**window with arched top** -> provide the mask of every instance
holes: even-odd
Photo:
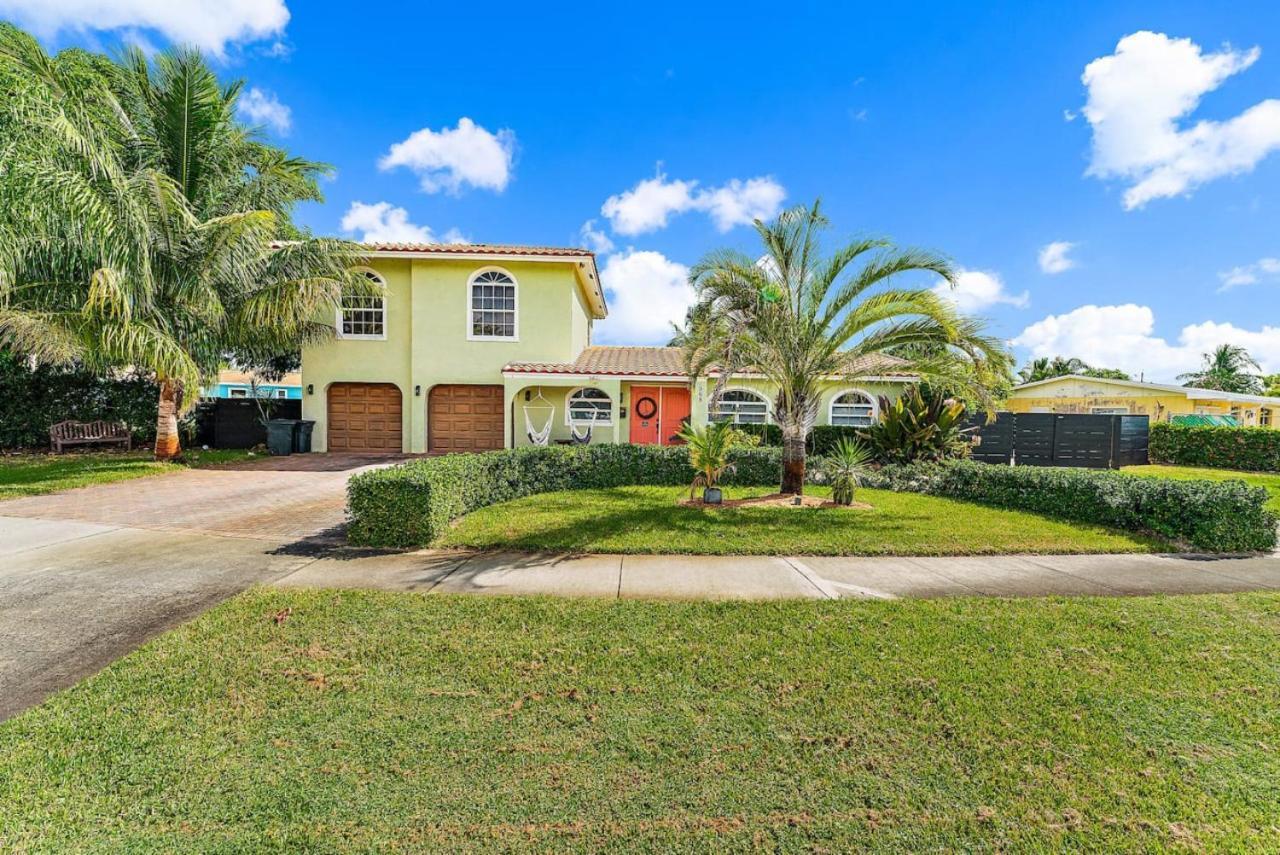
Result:
[[[708,413],[710,421],[727,421],[737,424],[765,424],[768,420],[768,402],[764,396],[751,390],[741,389],[730,389],[723,392],[718,399],[712,401]]]
[[[468,338],[474,340],[514,340],[518,339],[517,284],[513,277],[504,270],[489,267],[474,274],[468,283]]]
[[[386,300],[385,293],[377,294],[346,294],[341,297],[337,330],[338,338],[351,339],[381,340],[386,338]],[[357,268],[355,272],[363,274],[370,281],[385,289],[387,283],[378,273],[368,268]]]
[[[877,414],[877,406],[873,396],[860,390],[848,390],[837,395],[832,399],[830,407],[830,424],[834,426],[867,427],[875,422]]]
[[[583,387],[571,391],[566,400],[566,424],[578,424],[611,425],[612,401],[609,395],[600,389],[592,387]]]

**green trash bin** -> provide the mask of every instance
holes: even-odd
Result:
[[[289,419],[272,419],[267,422],[267,446],[269,454],[276,456],[282,456],[289,455],[293,449],[293,435],[297,420]]]
[[[315,420],[298,420],[294,425],[292,450],[296,453],[310,453],[312,450],[312,435],[315,424]]]

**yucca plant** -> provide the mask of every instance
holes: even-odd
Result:
[[[965,456],[969,448],[963,424],[965,409],[963,404],[953,400],[937,398],[927,400],[917,386],[895,400],[882,396],[880,400],[881,419],[862,433],[877,460],[884,463],[936,462],[949,458]]]
[[[853,503],[856,489],[862,482],[868,471],[873,454],[865,445],[847,437],[842,437],[825,461],[825,474],[832,487],[832,499],[836,504],[848,506]]]
[[[687,444],[690,465],[696,473],[690,487],[690,498],[694,497],[699,486],[704,490],[703,501],[711,503],[720,503],[719,481],[727,473],[733,471],[733,464],[728,462],[728,453],[734,442],[734,428],[730,422],[714,422],[702,427],[686,424],[678,435]]]

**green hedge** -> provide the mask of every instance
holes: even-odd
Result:
[[[1277,518],[1264,508],[1269,493],[1263,488],[1247,486],[1243,481],[1180,481],[1132,476],[1110,471],[990,465],[971,461],[955,461],[941,464],[917,464],[885,467],[868,478],[867,486],[944,496],[1134,531],[1146,531],[1211,552],[1241,552],[1273,549],[1277,541]]]
[[[569,489],[591,489],[633,485],[686,486],[693,477],[686,448],[616,444],[605,444],[576,447],[551,446],[428,458],[357,474],[348,483],[349,539],[354,544],[376,546],[413,546],[431,543],[454,519],[477,509],[532,494]],[[775,448],[737,448],[729,454],[735,469],[724,478],[725,485],[777,485],[781,477],[781,451]]]
[[[807,447],[810,454],[823,457],[829,455],[842,438],[861,439],[861,433],[864,429],[847,426],[818,425],[812,428],[808,438]],[[762,446],[780,446],[782,441],[780,426],[773,424],[742,424],[737,427],[746,433],[760,436]]]
[[[1152,463],[1195,466],[1206,466],[1251,471],[1280,471],[1280,430],[1259,427],[1195,426],[1164,423],[1155,423],[1150,426],[1149,456]]]

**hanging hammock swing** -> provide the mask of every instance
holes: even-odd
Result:
[[[527,402],[523,407],[526,431],[527,436],[531,443],[537,446],[544,446],[548,444],[554,421],[554,407],[543,395],[540,389],[537,389],[535,402]],[[535,429],[532,416],[532,411],[542,410],[546,412],[546,420],[544,426],[540,429]]]
[[[585,445],[590,443],[595,422],[599,412],[593,408],[586,419],[586,426],[585,431],[579,431],[577,419],[571,415],[569,424],[571,435],[571,444],[576,445]]]

